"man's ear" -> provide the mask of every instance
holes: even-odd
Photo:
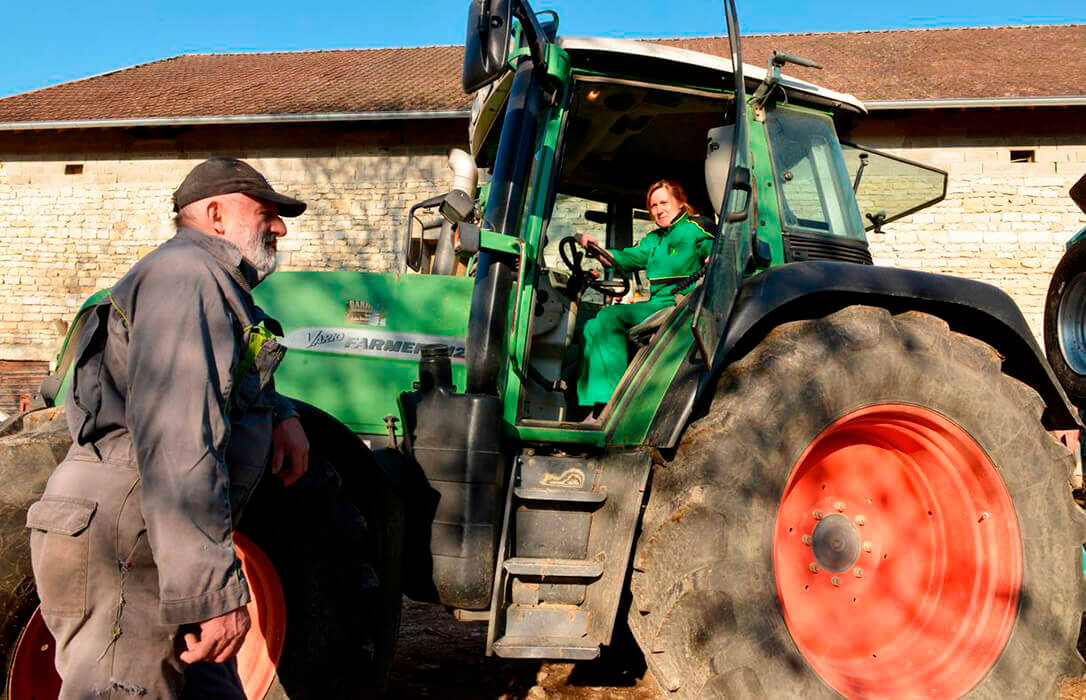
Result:
[[[220,235],[225,235],[225,205],[223,201],[216,198],[212,198],[207,201],[205,211],[208,223],[215,234]]]

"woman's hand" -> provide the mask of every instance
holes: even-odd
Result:
[[[589,243],[594,244],[601,247],[595,238],[589,234],[582,234],[578,233],[573,236],[576,241],[582,248],[586,248]]]

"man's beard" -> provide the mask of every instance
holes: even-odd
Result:
[[[258,281],[262,280],[275,271],[278,263],[277,254],[273,247],[277,238],[274,233],[261,234],[251,230],[245,237],[245,244],[241,249],[243,256],[253,267],[257,273]]]

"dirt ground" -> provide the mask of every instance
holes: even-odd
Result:
[[[602,657],[595,661],[576,664],[510,660],[484,656],[486,640],[486,623],[460,623],[440,606],[405,600],[399,640],[389,682],[388,697],[394,700],[413,698],[505,700],[663,700],[637,649],[605,649]]]
[[[484,656],[486,637],[486,623],[461,623],[439,606],[405,600],[399,643],[390,678],[388,697],[393,700],[416,698],[475,700],[662,700],[664,696],[657,688],[636,647],[628,646],[623,649],[606,649],[598,661],[576,664],[515,661]],[[1059,700],[1086,700],[1086,680],[1066,680]]]

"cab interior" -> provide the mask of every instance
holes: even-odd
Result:
[[[693,209],[712,220],[713,210],[705,182],[708,131],[726,123],[729,94],[582,76],[575,84],[568,124],[559,146],[560,167],[553,202],[544,222],[529,341],[518,422],[529,424],[582,424],[590,409],[579,405],[576,396],[584,325],[608,303],[633,303],[648,298],[648,284],[643,275],[630,275],[630,291],[620,297],[610,297],[623,289],[618,276],[605,270],[598,262],[586,257],[579,265],[601,276],[596,288],[583,288],[559,251],[562,240],[578,233],[589,234],[607,249],[634,245],[656,227],[645,210],[645,192],[656,180],[669,179],[681,184]],[[634,329],[628,348],[631,361],[650,348],[655,328]],[[599,418],[604,423],[612,400]],[[630,375],[629,370],[617,392],[621,392]],[[567,259],[573,247],[566,243]]]

